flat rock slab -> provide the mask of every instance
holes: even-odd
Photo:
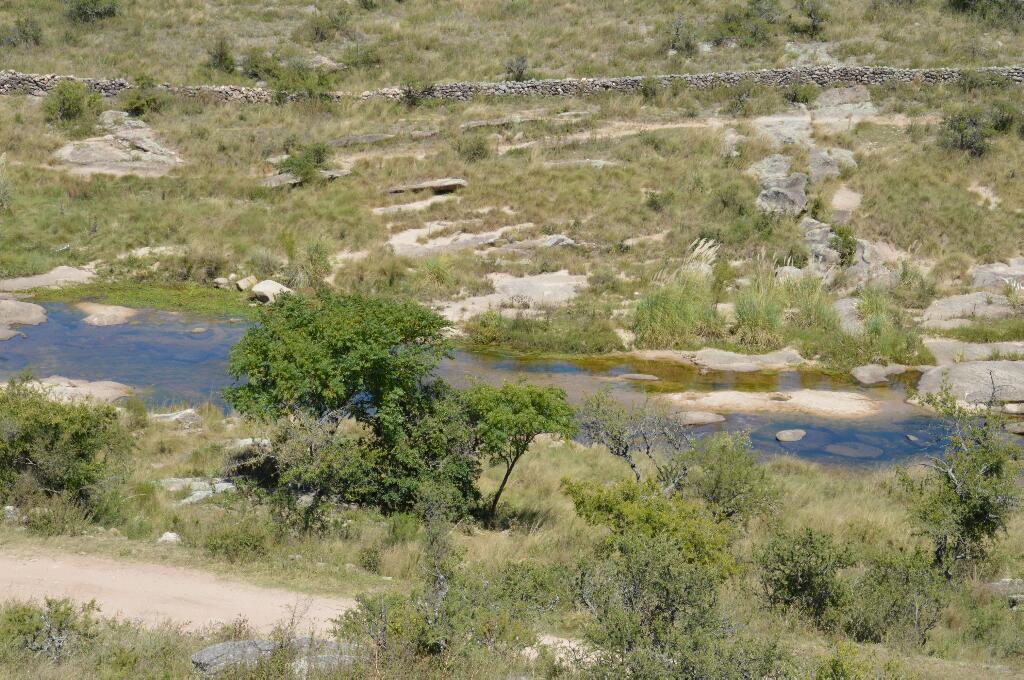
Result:
[[[617,161],[601,159],[569,159],[567,160],[558,160],[546,161],[543,163],[544,167],[549,168],[582,167],[588,167],[597,169],[601,169],[620,165]]]
[[[789,156],[780,154],[773,154],[755,163],[748,168],[746,173],[756,178],[762,182],[772,178],[786,178],[790,173],[793,159]]]
[[[31,381],[28,385],[45,392],[50,399],[62,402],[72,402],[95,401],[103,403],[111,403],[131,394],[132,390],[129,386],[113,381],[94,381],[70,379],[60,376],[51,376],[43,379]]]
[[[182,162],[177,153],[157,141],[154,133],[143,121],[129,117],[126,112],[107,111],[100,115],[100,124],[108,134],[70,143],[54,152],[54,158],[72,172],[85,175],[96,174],[155,176],[165,175]]]
[[[84,302],[74,306],[88,315],[81,321],[88,325],[100,327],[122,325],[127,323],[138,314],[139,310],[127,307]]]
[[[1024,361],[996,360],[998,361],[973,361],[938,367],[925,371],[918,384],[918,391],[923,395],[935,394],[941,391],[947,382],[951,392],[960,403],[971,405],[986,405],[993,399],[1008,402],[1024,402]]]
[[[462,321],[495,308],[512,313],[529,313],[538,307],[560,305],[569,301],[577,295],[579,290],[587,286],[587,277],[583,275],[571,275],[566,269],[561,271],[522,277],[517,277],[502,273],[491,273],[488,277],[495,289],[495,293],[446,302],[440,305],[440,313],[450,321]]]
[[[387,190],[387,194],[394,194],[414,192],[430,191],[435,194],[445,194],[454,192],[466,186],[468,182],[464,179],[458,178],[443,178],[392,187]]]
[[[997,263],[973,266],[969,271],[972,281],[972,288],[978,290],[990,290],[1001,291],[1008,285],[1019,287],[1024,287],[1024,257],[1011,258],[1007,263]]]
[[[888,384],[890,376],[904,374],[908,369],[908,367],[898,364],[887,365],[871,364],[854,368],[851,373],[854,378],[860,385],[867,386],[872,386]]]
[[[691,358],[692,362],[699,367],[713,371],[736,372],[782,371],[795,369],[807,362],[796,350],[788,348],[774,352],[757,355],[750,355],[712,348],[706,348],[692,353]]]
[[[758,134],[766,138],[776,146],[795,145],[812,146],[812,120],[810,114],[806,111],[798,111],[774,115],[760,117],[753,119],[752,124]]]
[[[196,671],[207,676],[214,676],[237,667],[249,667],[257,665],[261,661],[269,658],[281,647],[278,643],[268,640],[257,639],[253,640],[229,641],[210,646],[194,654],[191,659]],[[310,673],[323,672],[354,659],[354,649],[349,645],[336,642],[306,638],[299,638],[288,643],[289,651],[295,657],[291,667],[297,677],[307,677]]]
[[[406,230],[392,235],[388,242],[395,254],[410,257],[418,257],[477,248],[489,245],[507,236],[509,232],[532,225],[533,224],[516,225],[477,233],[461,232],[430,238],[432,235],[456,228],[461,224],[478,222],[478,220],[471,220],[464,222],[456,222],[440,221],[427,223],[424,227]]]
[[[95,272],[68,266],[60,266],[44,274],[0,280],[0,292],[17,292],[31,290],[37,288],[50,288],[68,285],[81,284],[90,282],[95,276]]]
[[[629,381],[650,382],[658,381],[661,379],[654,375],[639,373],[629,373],[616,376],[619,380]]]
[[[303,179],[289,172],[283,172],[268,177],[261,181],[262,186],[270,188],[293,187],[303,184]],[[318,171],[319,175],[323,180],[330,181],[350,175],[352,171],[345,169],[323,169]]]
[[[0,327],[4,327],[24,325],[37,325],[47,322],[47,313],[45,308],[39,305],[18,300],[0,299]]]
[[[968,294],[952,296],[938,299],[932,302],[922,315],[921,324],[924,328],[945,329],[969,325],[974,319],[1001,319],[1013,316],[1015,311],[1006,297],[1002,294],[983,292],[973,292]]]
[[[1024,358],[1024,341],[1016,341],[985,343],[973,343],[943,338],[925,338],[922,342],[935,358],[936,363],[939,367],[967,361],[981,361],[988,360],[994,357],[1019,359]]]
[[[676,416],[680,423],[686,426],[697,427],[710,425],[723,422],[727,419],[721,414],[704,411],[684,411]]]
[[[839,224],[844,224],[848,222],[855,211],[859,209],[862,201],[862,195],[844,185],[838,188],[832,198],[831,205],[835,222]]]
[[[699,410],[717,412],[803,413],[832,418],[862,418],[877,415],[881,409],[881,403],[862,393],[823,390],[803,389],[789,392],[749,392],[739,391],[689,392],[663,396],[670,404],[685,410]]]
[[[809,157],[810,178],[812,182],[819,182],[827,179],[839,177],[843,169],[858,167],[853,152],[845,149],[837,148],[820,149],[816,148],[811,150]]]

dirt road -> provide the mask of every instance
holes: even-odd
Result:
[[[99,557],[62,553],[16,552],[0,556],[0,601],[34,599],[66,596],[82,603],[94,598],[105,616],[138,620],[150,624],[171,620],[193,630],[243,617],[258,631],[267,632],[278,622],[289,619],[293,610],[298,612],[299,630],[323,632],[330,628],[330,620],[356,605],[352,599],[314,596],[273,588],[265,588],[228,580],[203,571],[171,566],[118,561]]]

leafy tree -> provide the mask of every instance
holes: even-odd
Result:
[[[608,390],[602,390],[587,398],[578,412],[581,433],[585,440],[605,446],[613,456],[623,459],[630,467],[639,483],[642,479],[642,473],[637,461],[637,456],[643,456],[653,463],[658,477],[662,477],[662,462],[655,456],[660,448],[675,450],[690,442],[686,429],[664,411],[648,405],[641,407],[629,407],[621,404],[614,399]]]
[[[429,375],[450,350],[442,335],[446,325],[445,320],[419,304],[377,297],[335,295],[324,291],[315,300],[287,294],[261,312],[260,320],[230,352],[229,369],[239,384],[224,391],[227,401],[245,416],[271,418],[303,411],[319,417],[335,409],[369,426],[376,436],[393,443],[435,394]]]
[[[832,535],[807,529],[793,533],[781,531],[757,552],[756,559],[760,572],[760,579],[766,600],[772,605],[794,608],[810,616],[818,626],[828,629],[834,625],[847,596],[847,588],[837,572],[853,564],[849,553],[835,543]]]
[[[101,484],[115,474],[130,447],[130,437],[120,423],[115,407],[86,404],[71,404],[52,401],[46,394],[22,381],[15,380],[0,390],[0,496],[11,495],[21,479],[29,481],[29,486],[50,496],[63,495],[79,503],[88,504],[95,496]]]
[[[856,640],[864,642],[904,642],[921,645],[926,642],[927,634],[937,623],[947,600],[946,584],[940,572],[935,569],[926,553],[916,550],[883,555],[874,561],[854,585],[850,602],[850,612],[844,624],[846,631]]]
[[[959,404],[951,393],[945,391],[922,400],[950,422],[951,431],[944,456],[930,458],[925,465],[927,472],[924,477],[916,479],[904,472],[901,478],[910,495],[912,517],[921,532],[933,542],[933,562],[950,578],[955,577],[971,562],[984,559],[999,533],[1006,530],[1010,519],[1020,502],[1019,492],[1015,486],[1016,466],[1013,461],[1018,458],[1021,450],[1006,438],[996,402],[988,411],[978,413]]]
[[[489,516],[493,518],[502,494],[514,468],[538,435],[545,433],[556,434],[568,439],[575,435],[577,428],[572,409],[566,399],[565,392],[559,388],[541,387],[527,384],[507,383],[498,388],[485,385],[476,385],[467,391],[464,398],[481,452],[490,457],[492,464],[504,464],[505,472],[489,508]]]
[[[687,450],[677,455],[685,463],[687,470],[683,487],[687,492],[704,501],[715,518],[742,525],[755,516],[765,513],[773,507],[777,498],[777,490],[763,467],[759,466],[751,448],[749,436],[742,433],[721,433],[698,440]]]

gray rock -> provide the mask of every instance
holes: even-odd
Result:
[[[876,385],[887,384],[891,375],[899,375],[907,371],[907,367],[902,365],[896,364],[883,366],[876,364],[871,364],[854,368],[851,373],[855,380],[860,384],[864,386],[872,386]]]
[[[388,189],[387,193],[392,194],[415,192],[429,191],[435,194],[445,194],[454,192],[468,185],[465,179],[457,178],[442,178],[417,183],[397,186]]]
[[[936,367],[925,372],[919,381],[918,390],[922,395],[939,393],[947,380],[951,392],[962,403],[981,405],[989,403],[994,397],[997,401],[1010,402],[1024,402],[1024,361],[1001,361],[988,361],[966,362],[944,367]]]
[[[0,299],[0,326],[33,325],[38,325],[47,321],[47,311],[40,305],[9,299]]]
[[[157,542],[161,544],[176,544],[180,543],[180,537],[177,533],[168,531],[162,534],[159,538]]]
[[[303,179],[289,172],[284,172],[273,175],[262,180],[261,185],[265,187],[271,188],[292,187],[302,185]],[[318,172],[322,179],[329,181],[350,175],[352,170],[342,169],[323,169]]]
[[[725,417],[719,414],[715,413],[699,411],[685,411],[679,415],[678,419],[683,425],[696,427],[719,423],[725,421]]]
[[[763,182],[770,179],[777,178],[784,178],[789,175],[792,163],[792,157],[780,154],[773,154],[755,163],[748,168],[747,174],[751,175]]]
[[[879,242],[872,242],[857,238],[857,244],[852,264],[846,271],[846,276],[854,287],[863,287],[867,285],[882,288],[893,288],[899,281],[898,271],[901,263],[909,259],[908,254],[885,243]]]
[[[245,640],[219,643],[206,648],[194,654],[191,659],[196,670],[207,675],[214,675],[239,665],[254,666],[264,659],[270,657],[277,648],[277,644],[269,640]]]
[[[292,292],[292,290],[284,285],[272,280],[264,280],[254,285],[250,290],[251,297],[263,303],[271,304],[281,295]]]
[[[820,149],[816,148],[809,153],[809,161],[810,177],[812,182],[819,182],[831,178],[839,177],[843,168],[855,168],[857,164],[852,151],[839,148]]]
[[[732,127],[726,129],[723,133],[721,142],[720,153],[723,158],[734,158],[739,156],[739,147],[745,142],[747,138]]]
[[[181,411],[168,413],[156,414],[152,414],[148,417],[155,422],[176,424],[178,428],[184,431],[192,430],[201,427],[203,423],[202,418],[198,412],[193,408],[189,408]]]
[[[1007,432],[1018,435],[1024,436],[1024,421],[1013,421],[1008,423],[1007,423],[1005,427]]]
[[[1008,285],[1024,286],[1024,257],[1017,257],[1009,260],[1007,264],[999,263],[980,265],[971,268],[969,274],[972,278],[972,288],[1001,291]]]
[[[922,316],[921,323],[925,328],[946,329],[970,324],[975,319],[1001,319],[1013,316],[1015,311],[1005,296],[995,293],[976,292],[937,299],[931,303]]]
[[[352,135],[328,142],[330,145],[337,148],[343,148],[352,146],[373,144],[395,138],[396,135],[387,133],[370,133],[362,134]]]
[[[576,242],[570,237],[561,234],[557,234],[546,237],[542,240],[539,245],[546,248],[569,246],[575,246]]]
[[[1024,415],[1024,403],[1008,403],[1004,405],[1003,410],[1007,413],[1015,415]]]
[[[941,338],[924,338],[923,343],[935,358],[935,363],[940,366],[969,361],[982,361],[991,359],[995,357],[1014,359],[1024,357],[1024,341],[1015,341],[984,343],[973,343]]]
[[[19,516],[19,512],[17,507],[12,505],[3,506],[3,518],[6,520],[13,521],[17,520]]]
[[[769,353],[758,355],[751,355],[711,348],[706,348],[693,353],[692,360],[696,365],[707,370],[730,372],[748,372],[789,370],[803,365],[805,361],[801,355],[795,350],[788,348]]]
[[[770,178],[762,183],[762,190],[757,199],[757,207],[765,212],[792,214],[796,215],[802,212],[807,204],[806,188],[807,176],[801,173],[796,173],[783,178]]]
[[[834,302],[833,306],[840,320],[841,329],[846,333],[852,335],[861,335],[864,331],[864,323],[860,318],[858,310],[859,300],[855,298],[848,297],[839,299]]]
[[[248,290],[258,283],[258,279],[254,276],[250,275],[235,282],[235,285],[238,290],[243,292]]]
[[[806,435],[806,431],[799,429],[793,429],[791,430],[784,430],[776,433],[776,438],[779,442],[788,443],[797,442],[803,439]]]
[[[783,266],[776,269],[775,274],[779,280],[801,279],[808,273],[805,270],[792,266]]]
[[[152,130],[142,120],[130,118],[125,111],[104,111],[98,121],[108,134],[69,143],[55,152],[53,157],[79,174],[98,174],[160,176],[166,174],[181,162],[177,154],[157,141]]]

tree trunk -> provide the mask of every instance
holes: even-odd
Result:
[[[507,466],[506,471],[492,502],[489,513],[489,517],[492,521],[495,515],[497,506],[504,489],[511,474],[514,466],[518,459],[519,458],[514,458]]]

